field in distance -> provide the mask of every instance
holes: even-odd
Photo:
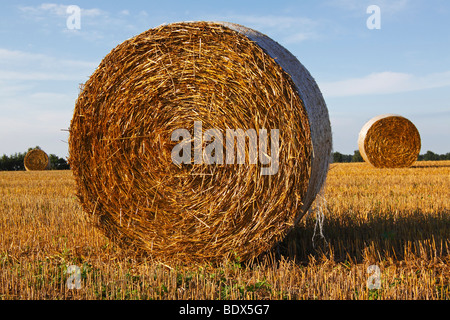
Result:
[[[450,161],[423,161],[405,169],[375,169],[364,163],[340,163],[331,165],[324,191],[317,199],[310,212],[286,238],[270,252],[252,263],[230,262],[217,266],[168,266],[118,247],[95,229],[82,211],[75,194],[75,185],[70,171],[24,172],[0,172],[0,299],[435,299],[450,299]],[[76,285],[79,289],[70,289],[68,284]]]

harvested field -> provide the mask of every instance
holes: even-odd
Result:
[[[325,191],[313,206],[313,210],[287,238],[268,254],[248,264],[235,261],[214,267],[209,264],[193,267],[188,264],[170,267],[116,246],[92,226],[80,206],[75,195],[75,183],[70,171],[24,172],[0,172],[0,299],[429,299],[450,299],[450,161],[416,162],[410,168],[396,169],[376,169],[365,163],[332,164],[327,178]],[[380,274],[380,289],[370,289],[367,282],[370,276],[366,270],[371,265],[379,266]],[[72,265],[79,268],[80,289],[67,289],[68,269]],[[320,236],[316,218],[321,211],[324,216],[322,229],[325,240]]]

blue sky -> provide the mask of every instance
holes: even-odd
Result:
[[[450,153],[450,2],[445,0],[384,0],[262,1],[118,1],[114,2],[73,0],[56,2],[26,1],[2,1],[0,13],[0,155],[26,151],[30,147],[40,145],[46,152],[68,157],[68,133],[60,130],[69,128],[80,83],[85,82],[103,58],[118,44],[148,29],[165,23],[197,20],[226,21],[239,23],[264,33],[284,46],[296,56],[315,78],[323,94],[329,110],[333,134],[333,150],[348,154],[357,149],[358,134],[364,123],[374,116],[384,113],[400,114],[411,120],[419,130],[422,140],[422,154],[429,150],[438,153]],[[81,30],[69,30],[66,23],[69,15],[66,11],[68,4],[81,7]],[[369,29],[365,23],[370,16],[366,11],[368,5],[376,5],[380,7],[381,29]]]

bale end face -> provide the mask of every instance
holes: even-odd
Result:
[[[108,54],[84,86],[77,100],[71,126],[69,142],[69,160],[78,188],[78,196],[85,211],[94,215],[101,230],[121,243],[148,252],[153,258],[168,261],[220,261],[236,254],[243,261],[257,256],[277,243],[306,211],[325,179],[331,148],[331,131],[327,110],[317,85],[303,66],[290,54],[292,67],[304,76],[293,79],[280,65],[268,52],[279,45],[261,34],[252,31],[255,41],[246,36],[244,27],[234,30],[220,23],[196,22],[170,24],[149,30],[119,45]],[[226,146],[227,130],[253,132],[260,149],[252,155],[259,161],[250,164],[250,133],[245,139],[244,163],[237,163],[237,154],[231,157],[234,161],[228,163],[227,152],[234,153],[236,145]],[[173,162],[174,150],[181,142],[171,139],[177,130],[183,133],[187,147],[174,156],[183,160],[178,163]],[[208,149],[213,151],[215,164],[201,160]],[[273,164],[276,157],[276,175],[262,175],[263,171]],[[273,142],[272,130],[279,130],[278,141]],[[199,149],[200,160],[196,157]]]
[[[378,168],[394,168],[409,167],[417,160],[421,147],[421,142],[419,132],[412,122],[402,116],[391,114],[385,114],[373,118],[366,123],[362,128],[359,135],[358,143],[360,154],[366,162]]]
[[[42,150],[38,149],[34,149],[29,151],[26,155],[24,159],[24,166],[27,171],[34,171],[47,170],[49,166],[49,160],[48,155]]]

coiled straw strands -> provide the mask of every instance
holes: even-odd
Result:
[[[49,160],[48,156],[43,150],[37,149],[32,149],[25,155],[24,162],[24,166],[27,171],[33,171],[44,170],[48,169],[49,164]]]
[[[391,114],[384,114],[375,117],[368,121],[362,128],[359,134],[358,144],[360,153],[364,160],[375,167],[382,168],[392,168],[409,167],[417,160],[421,147],[421,141],[419,133],[417,129],[411,121],[399,115]]]
[[[165,25],[146,31],[120,44],[107,55],[84,86],[77,100],[70,130],[69,159],[78,187],[78,196],[85,211],[93,214],[101,230],[122,244],[147,252],[156,259],[167,261],[177,260],[186,262],[217,261],[237,256],[243,261],[257,256],[279,242],[309,208],[326,177],[331,149],[331,132],[327,109],[319,89],[309,73],[291,53],[263,34],[239,25],[222,22],[183,22]],[[201,122],[204,134],[208,129],[217,129],[224,134],[227,129],[254,130],[260,138],[264,128],[273,139],[272,129],[279,129],[279,167],[275,174],[261,175],[267,164],[251,163],[247,148],[245,164],[213,163],[173,163],[171,154],[178,141],[171,141],[172,132],[183,127],[195,138],[187,142],[204,150],[208,143],[195,135],[194,122]],[[276,155],[272,147],[272,162]]]

